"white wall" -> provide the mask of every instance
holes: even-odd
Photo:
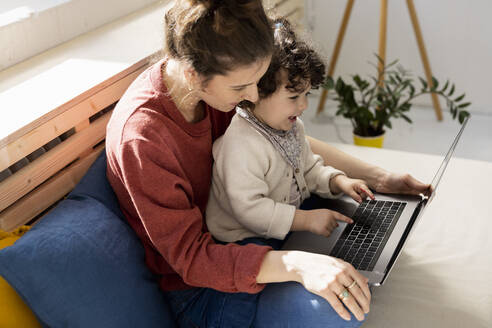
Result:
[[[133,12],[159,0],[36,0],[1,0],[0,11],[0,70],[8,67],[68,40],[118,18]]]
[[[492,113],[492,99],[491,95],[492,81],[492,1],[488,0],[465,1],[461,0],[413,0],[417,13],[433,75],[441,81],[448,78],[456,84],[457,92],[466,92],[467,98],[473,103],[469,111]],[[380,0],[360,0],[355,1],[334,75],[366,74],[374,72],[367,61],[376,62],[375,54],[378,50],[378,43],[380,8]],[[420,77],[425,75],[405,0],[390,0],[388,5],[387,46],[386,54],[387,60],[399,59],[400,64]],[[328,60],[331,56],[347,0],[306,0],[305,16],[313,29],[313,38],[322,48]],[[423,96],[415,103],[432,107],[430,96]],[[445,105],[441,99],[441,107]]]

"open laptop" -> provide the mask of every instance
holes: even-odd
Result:
[[[341,222],[328,238],[308,232],[293,232],[281,248],[287,250],[301,250],[338,257],[350,263],[369,279],[369,286],[380,286],[385,282],[390,272],[417,222],[421,217],[425,208],[435,194],[437,187],[468,121],[467,116],[431,183],[432,194],[419,196],[403,195],[375,194],[377,200],[367,200],[359,204],[346,195],[336,200],[322,199],[323,207],[335,210],[354,219],[353,225]]]

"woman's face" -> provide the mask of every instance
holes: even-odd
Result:
[[[205,102],[212,107],[223,112],[228,112],[235,108],[236,105],[243,100],[247,100],[254,103],[258,100],[258,91],[257,84],[268,68],[271,58],[269,57],[258,61],[251,65],[240,67],[229,72],[225,75],[215,75],[212,79],[207,82],[205,87],[200,90],[197,95]]]

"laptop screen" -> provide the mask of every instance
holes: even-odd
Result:
[[[431,201],[435,194],[435,191],[448,164],[465,127],[468,121],[469,117],[467,117],[463,123],[461,128],[454,140],[443,161],[440,166],[431,183],[432,193],[428,199],[424,199],[420,202],[407,226],[403,235],[395,250],[391,259],[388,264],[386,272],[381,282],[381,285],[386,280],[393,266],[402,250],[405,243],[417,222],[422,215],[427,204]]]
[[[432,199],[435,194],[435,191],[451,158],[453,153],[462,134],[469,119],[469,117],[466,117],[462,125],[460,130],[456,136],[452,144],[438,170],[431,183],[431,190],[433,191],[430,197],[429,201]]]

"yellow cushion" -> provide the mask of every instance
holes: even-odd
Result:
[[[0,276],[0,327],[21,327],[26,328],[37,327],[41,327],[41,326],[34,314],[12,287]],[[8,233],[0,230],[0,250],[11,245],[25,233],[30,228],[24,225],[13,232]]]

